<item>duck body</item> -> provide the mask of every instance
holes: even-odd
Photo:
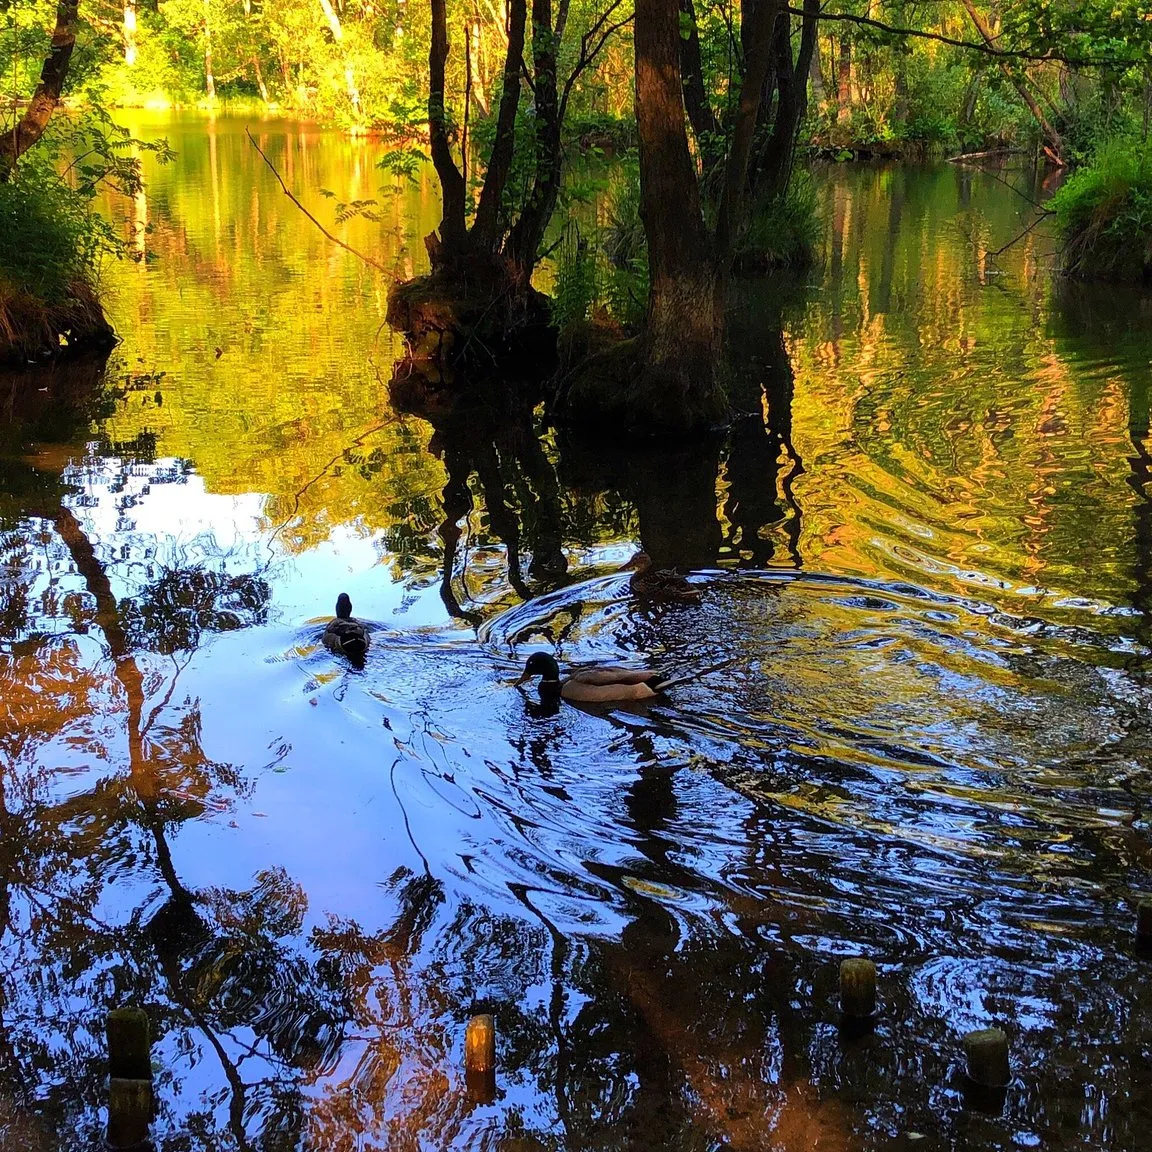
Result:
[[[580,669],[562,679],[557,661],[548,653],[534,653],[527,661],[524,672],[516,683],[521,684],[537,676],[541,678],[539,689],[542,696],[555,696],[577,703],[604,703],[622,701],[638,701],[656,698],[673,680],[662,673],[648,669],[593,667]]]
[[[329,622],[322,636],[322,643],[333,653],[343,655],[354,661],[362,661],[370,646],[370,634],[368,628],[361,622],[351,617],[352,607],[350,599],[346,593],[341,593],[336,603],[336,618]]]
[[[646,552],[639,551],[622,567],[621,571],[632,570],[629,585],[632,594],[639,599],[668,601],[684,603],[699,603],[701,596],[699,589],[693,587],[684,576],[671,569],[658,569],[654,567],[651,558]]]

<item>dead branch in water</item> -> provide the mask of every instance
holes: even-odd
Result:
[[[297,207],[331,242],[344,249],[368,265],[375,268],[395,280],[395,275],[392,271],[373,259],[364,255],[331,233],[299,200],[288,187],[275,166],[253,137],[247,126],[245,132],[252,145],[260,155],[277,180],[284,193]]]
[[[1001,148],[972,153],[963,153],[947,158],[946,163],[964,164],[975,163],[987,159],[997,158],[1012,155],[1028,155],[1028,150],[1021,148]]]

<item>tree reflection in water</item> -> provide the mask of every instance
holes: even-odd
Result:
[[[227,1148],[782,1149],[898,1148],[906,1130],[931,1128],[929,1147],[1011,1147],[1017,1129],[1069,1148],[1063,1132],[1130,1133],[1145,1105],[1114,1121],[1107,1109],[1128,1090],[1144,1044],[1145,991],[1133,987],[1124,947],[1087,945],[1077,926],[1101,913],[1037,832],[1033,851],[997,765],[933,743],[918,713],[970,735],[976,721],[911,678],[937,666],[996,689],[992,709],[1020,690],[1000,631],[994,661],[947,653],[947,637],[978,626],[962,604],[858,584],[808,582],[788,604],[762,572],[712,578],[700,607],[636,605],[612,570],[635,538],[664,566],[758,570],[801,567],[801,512],[793,484],[805,469],[792,438],[792,376],[782,335],[749,312],[732,326],[745,370],[731,382],[739,419],[704,450],[609,452],[539,432],[530,394],[513,403],[486,381],[466,407],[411,379],[402,402],[445,467],[442,502],[421,491],[420,542],[454,621],[402,634],[385,630],[334,731],[292,720],[288,728],[318,761],[298,770],[284,823],[311,844],[270,849],[251,823],[237,833],[249,855],[235,877],[211,860],[213,817],[242,819],[285,755],[219,757],[193,657],[271,627],[272,553],[201,536],[178,549],[133,527],[135,491],[188,481],[184,463],[158,460],[148,437],[76,453],[98,399],[24,415],[36,453],[4,453],[0,601],[0,1126],[20,1147],[97,1140],[105,1086],[101,1019],[113,1003],[143,1003],[158,1031],[160,1143],[174,1151]],[[588,636],[615,656],[744,660],[745,673],[676,707],[551,715],[529,709],[501,682],[525,643],[577,647]],[[961,1112],[955,1078],[955,1015],[977,1001],[1003,1018],[1019,1003],[1034,1017],[1013,1048],[1030,1090],[1005,1125]],[[885,1009],[872,1038],[841,1035],[834,996],[839,951],[852,947],[883,959]],[[1096,837],[1097,882],[1113,892],[1141,860],[1142,829],[1091,823],[1117,793],[1099,790],[1083,825],[1043,828],[1063,846]],[[491,1106],[468,1097],[460,1065],[463,1024],[473,1011],[498,1014],[500,1098]],[[320,904],[306,870],[360,870],[371,899],[357,907],[339,886]],[[892,697],[867,697],[874,635],[911,653],[888,666]],[[975,820],[999,821],[992,851],[965,856],[958,845]],[[378,855],[361,861],[322,839],[333,831],[382,841]],[[349,805],[328,821],[307,809],[310,783]],[[368,709],[360,765],[342,762]],[[1143,443],[1147,419],[1132,405],[1132,443]],[[757,662],[773,644],[789,674]],[[939,643],[944,609],[964,620]],[[930,805],[916,805],[925,778],[940,790]],[[1066,723],[1071,693],[1048,702]],[[1061,979],[1091,965],[1092,985]],[[341,790],[358,768],[365,791]],[[1015,732],[1014,756],[1034,748]]]
[[[281,867],[263,871],[247,891],[189,890],[181,880],[173,839],[184,822],[227,808],[251,791],[252,781],[232,765],[212,760],[201,747],[200,701],[179,695],[180,674],[195,650],[213,634],[261,622],[271,589],[261,571],[232,571],[242,559],[202,539],[183,565],[146,564],[150,577],[130,597],[116,598],[110,573],[118,562],[92,541],[74,510],[82,475],[47,443],[29,465],[8,458],[4,491],[21,494],[22,515],[3,514],[3,548],[12,579],[3,584],[0,726],[0,936],[10,960],[0,995],[0,1097],[22,1114],[38,1114],[54,1128],[94,1142],[105,1080],[101,1009],[125,1002],[145,1004],[158,1034],[180,1033],[179,1048],[203,1042],[217,1057],[231,1096],[228,1125],[237,1147],[253,1147],[246,1129],[254,1109],[266,1116],[266,1131],[300,1129],[303,1109],[296,1070],[328,1065],[339,1046],[347,1016],[342,989],[314,943],[299,939],[305,896]],[[70,792],[48,765],[69,754],[82,776],[85,758],[125,744],[127,771]],[[66,443],[85,427],[94,407],[85,401],[62,410],[54,397],[17,426],[43,441],[47,416],[57,422],[50,435]],[[234,1029],[248,1030],[265,1068],[259,1078],[245,1078]],[[148,463],[120,456],[108,487],[114,492]],[[98,399],[102,374],[95,368],[68,376]],[[180,1119],[193,1129],[214,1127],[208,1112]],[[123,909],[125,891],[138,893],[133,907]],[[164,1068],[159,1081],[171,1085],[174,1073]]]

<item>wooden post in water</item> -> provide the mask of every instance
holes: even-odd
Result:
[[[107,1139],[111,1147],[119,1149],[133,1148],[147,1141],[153,1110],[150,1025],[147,1014],[140,1008],[122,1008],[109,1011],[106,1020],[106,1028],[110,1077]]]
[[[494,1017],[489,1014],[481,1014],[473,1017],[467,1025],[465,1043],[465,1061],[466,1083],[472,1096],[480,1103],[492,1103],[495,1098],[495,1030]]]
[[[1137,945],[1143,949],[1152,949],[1152,900],[1141,900],[1137,907],[1137,923],[1136,927]]]
[[[876,991],[877,973],[875,964],[869,959],[856,957],[843,960],[840,966],[840,1001],[841,1009],[845,1017],[851,1020],[866,1020],[874,1015],[876,1007]]]
[[[998,1115],[1003,1111],[1007,1087],[1010,1081],[1009,1045],[1007,1035],[997,1027],[969,1032],[962,1038],[967,1060],[967,1077],[964,1088],[965,1106],[978,1111]]]
[[[968,1075],[973,1082],[982,1086],[997,1088],[1006,1086],[1010,1080],[1009,1047],[1007,1035],[1000,1028],[988,1028],[967,1033],[963,1038],[963,1046],[966,1054]]]

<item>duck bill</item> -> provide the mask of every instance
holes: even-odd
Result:
[[[531,674],[526,672],[513,682],[513,686],[519,686],[531,679]]]

